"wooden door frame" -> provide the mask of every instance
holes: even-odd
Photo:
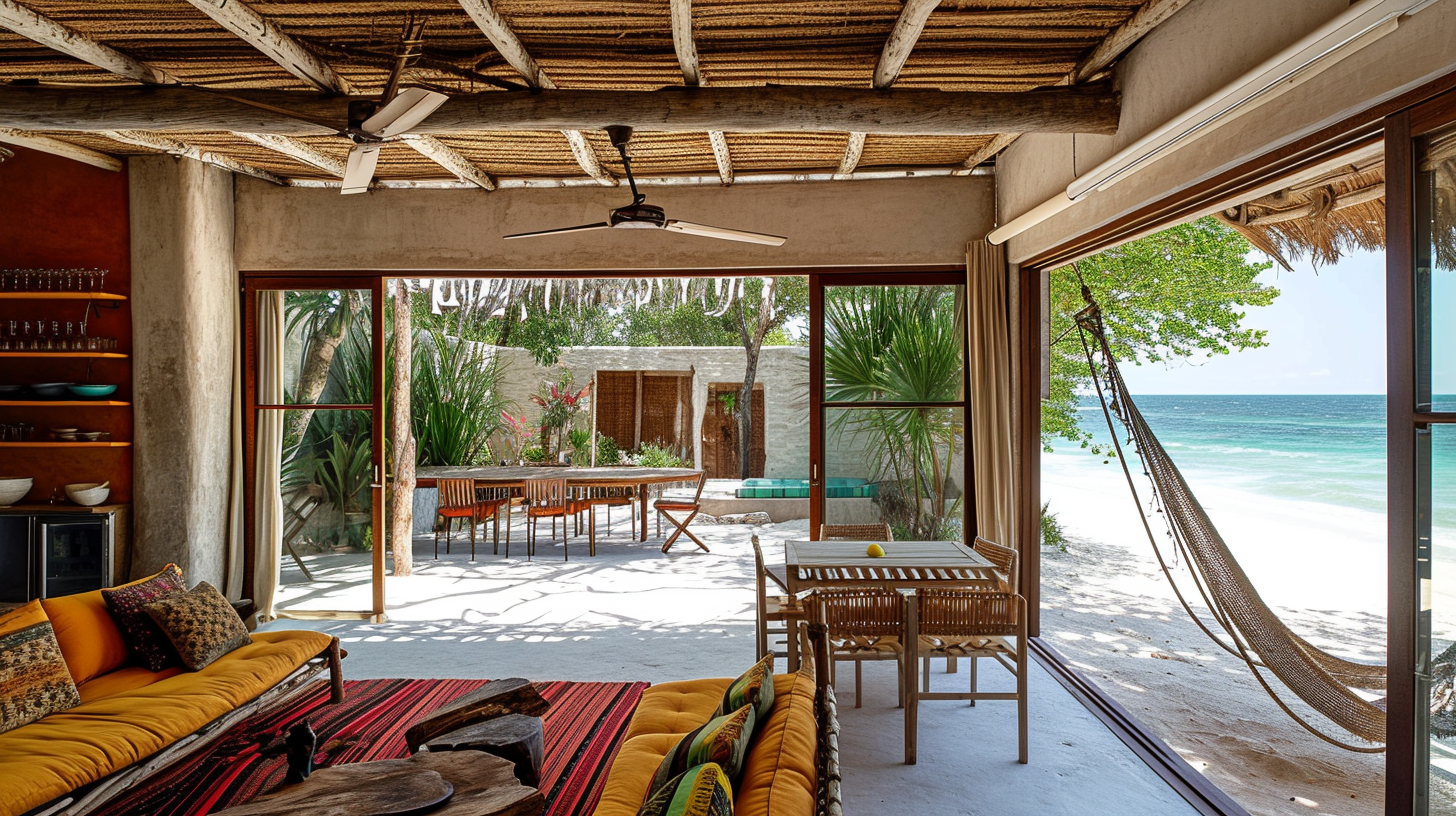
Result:
[[[374,461],[371,483],[371,523],[375,544],[372,548],[372,598],[370,611],[334,611],[319,613],[291,613],[292,618],[364,619],[382,623],[386,618],[384,583],[385,547],[381,539],[384,532],[384,492],[383,465],[385,430],[384,392],[385,388],[384,278],[341,274],[330,276],[301,276],[270,273],[254,274],[242,273],[241,278],[243,364],[242,369],[244,508],[244,596],[254,595],[257,557],[256,544],[256,474],[257,412],[260,408],[257,398],[257,296],[260,291],[290,291],[336,289],[364,290],[370,293],[370,317],[372,338],[372,404],[368,406],[314,405],[313,408],[371,410],[371,451]]]

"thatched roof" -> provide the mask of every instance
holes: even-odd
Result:
[[[405,18],[412,13],[425,20],[422,54],[405,70],[404,82],[456,95],[516,89],[646,91],[692,84],[689,67],[705,88],[769,86],[934,89],[953,92],[1014,92],[1094,81],[1119,55],[1187,0],[779,0],[257,0],[0,0],[0,86],[61,86],[92,94],[142,86],[136,77],[221,91],[343,91],[377,97],[388,79]],[[714,183],[765,172],[847,178],[868,174],[964,174],[993,157],[1015,134],[975,133],[936,135],[829,132],[653,132],[640,128],[633,144],[634,170],[647,177],[690,177]],[[171,152],[253,168],[281,179],[317,183],[338,179],[328,164],[344,160],[350,143],[339,136],[290,136],[324,159],[312,163],[221,129],[170,130],[161,149],[152,137],[122,141],[103,133],[38,127],[18,134],[0,121],[0,141],[28,138],[31,147],[50,139],[110,156]],[[497,182],[587,181],[590,160],[600,163],[599,182],[621,174],[620,163],[602,131],[585,128],[589,156],[573,150],[570,133],[555,130],[467,131],[434,134],[441,143]],[[219,21],[228,14],[252,14],[334,78],[312,79]],[[384,147],[376,176],[383,182],[455,181],[457,176],[401,141]],[[690,10],[689,36],[674,40],[674,7]],[[505,39],[477,20],[481,7],[498,16]],[[46,39],[46,24],[73,32],[61,41]],[[540,75],[530,77],[521,66],[534,60]],[[907,40],[904,55],[890,46]]]

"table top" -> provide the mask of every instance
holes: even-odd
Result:
[[[866,566],[885,568],[902,567],[932,569],[985,569],[994,566],[973,549],[955,541],[905,541],[883,542],[833,540],[827,541],[790,540],[785,543],[787,566],[815,567]],[[885,551],[885,556],[871,557],[866,553],[870,543],[879,543]]]
[[[703,471],[691,468],[655,468],[624,466],[602,467],[462,466],[435,466],[418,469],[416,476],[418,481],[435,480],[447,478],[468,478],[484,483],[507,484],[520,484],[528,481],[564,478],[574,484],[620,485],[654,484],[695,480]]]

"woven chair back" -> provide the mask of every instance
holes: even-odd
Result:
[[[565,477],[558,479],[534,479],[525,481],[525,496],[531,508],[536,510],[548,508],[559,508],[567,506],[568,500],[568,491]]]
[[[888,523],[879,523],[875,524],[822,524],[820,530],[820,540],[838,540],[881,541],[889,542],[894,540],[892,532]]]
[[[917,592],[919,631],[941,637],[989,637],[1017,635],[1023,607],[1021,596],[1010,593],[957,589],[920,588]]]
[[[837,639],[863,637],[892,637],[902,634],[904,623],[905,598],[899,593],[891,590],[863,588],[829,588],[815,590],[808,599],[809,619],[826,624],[830,638]]]
[[[476,501],[474,481],[470,479],[442,479],[437,483],[438,493],[438,506],[443,509],[448,508],[459,508],[472,506]]]
[[[1014,549],[1007,547],[977,536],[974,541],[973,547],[976,552],[988,560],[998,571],[1007,575],[1010,586],[1014,590],[1018,585],[1019,579],[1019,553]]]

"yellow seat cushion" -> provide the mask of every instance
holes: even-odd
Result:
[[[173,666],[158,672],[153,672],[142,666],[127,666],[96,677],[80,685],[79,690],[82,703],[88,702],[139,688],[184,672],[182,666]]]
[[[180,672],[140,687],[124,688],[136,678],[115,681],[116,691],[40,720],[0,736],[0,813],[20,814],[147,757],[263,693],[309,659],[328,648],[331,636],[313,631],[287,630],[253,634],[251,642],[198,672]]]
[[[756,726],[741,780],[735,790],[734,816],[811,816],[814,812],[816,788],[816,723],[813,710],[815,688],[811,677],[799,674],[775,675],[775,700],[769,715]],[[643,803],[655,771],[682,736],[710,720],[734,678],[716,678],[672,682],[651,687],[644,692],[608,774],[602,794],[593,816],[635,816]]]

